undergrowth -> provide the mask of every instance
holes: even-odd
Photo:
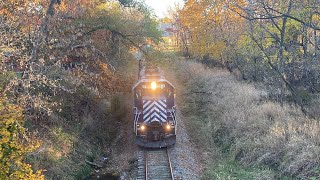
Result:
[[[69,93],[59,94],[61,98],[61,104],[60,108],[45,119],[37,119],[29,118],[27,122],[27,128],[32,131],[37,132],[41,136],[42,144],[38,151],[27,156],[27,162],[33,165],[34,169],[43,169],[47,170],[44,172],[46,179],[82,179],[91,175],[95,167],[86,162],[92,162],[101,165],[105,165],[101,162],[101,158],[105,157],[110,158],[111,147],[118,135],[121,124],[128,109],[121,94],[103,97],[98,95],[90,89],[83,87],[79,87],[75,93]]]
[[[186,118],[186,123],[189,131],[199,147],[200,147],[209,154],[207,171],[203,177],[205,179],[277,179],[281,178],[288,179],[320,179],[319,169],[320,165],[320,124],[318,120],[309,119],[303,115],[299,108],[285,103],[284,107],[277,103],[268,100],[268,91],[256,88],[251,84],[247,84],[243,82],[239,82],[231,75],[227,71],[219,69],[207,69],[198,63],[188,62],[177,62],[175,69],[178,78],[184,87],[180,95],[183,100],[183,104],[180,108]]]
[[[210,164],[208,169],[203,176],[203,179],[214,179],[218,180],[235,179],[260,179],[258,180],[265,179],[272,179],[273,173],[268,169],[249,167],[245,168],[240,165],[240,164],[233,160],[225,160],[223,161],[218,161],[218,163]]]

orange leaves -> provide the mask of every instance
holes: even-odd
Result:
[[[57,12],[61,14],[69,14],[67,15],[74,17],[72,18],[77,18],[84,15],[83,13],[84,13],[88,10],[92,9],[96,6],[98,5],[96,1],[79,0],[76,0],[72,1],[62,1],[60,5],[56,7]]]
[[[185,3],[184,7],[179,14],[180,20],[182,27],[187,29],[188,34],[187,35],[190,46],[189,48],[193,55],[200,57],[206,55],[210,55],[214,57],[219,58],[226,50],[228,44],[241,33],[241,27],[244,21],[242,19],[236,12],[239,5],[244,5],[245,1],[243,0],[226,1],[224,0],[190,0]]]
[[[1,8],[0,11],[0,15],[5,15],[6,16],[10,14],[10,13],[7,9],[3,8]]]
[[[231,12],[232,12],[235,14],[232,16],[239,17],[238,14],[240,14],[244,11],[240,8],[247,7],[248,4],[247,1],[243,0],[230,0],[226,2],[226,5],[230,11]]]
[[[204,8],[198,1],[194,0],[191,0],[187,1],[184,7],[181,11],[180,13],[181,23],[185,26],[189,28],[192,28],[193,25],[194,27],[196,23],[200,23],[203,21],[202,17],[203,19],[202,12],[204,11],[203,7]]]

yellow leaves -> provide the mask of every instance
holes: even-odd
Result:
[[[222,0],[190,0],[186,2],[184,7],[179,14],[181,25],[188,30],[189,42],[190,46],[189,48],[191,52],[194,56],[200,57],[206,55],[210,55],[216,58],[220,58],[223,53],[226,53],[227,49],[226,42],[235,42],[236,38],[241,36],[241,27],[244,21],[238,14],[234,12],[238,5],[242,5],[247,2],[243,0],[236,0],[231,2]],[[230,10],[231,7],[234,10]]]
[[[118,9],[120,8],[120,4],[117,2],[106,2],[99,4],[96,8],[96,10],[107,10]]]
[[[162,21],[160,22],[165,23],[172,23],[173,22],[172,19],[171,19],[167,17],[164,18],[160,20]]]
[[[42,171],[33,172],[31,165],[24,162],[25,155],[30,152],[34,151],[39,145],[38,141],[28,141],[21,137],[26,137],[25,129],[20,125],[23,124],[23,120],[22,109],[15,105],[8,103],[4,97],[0,97],[0,170],[0,179],[44,179],[44,176],[42,175]]]
[[[246,7],[248,6],[248,2],[244,0],[232,0],[234,1],[227,2],[227,5],[229,9],[236,13],[235,15],[240,14],[242,14],[243,10],[240,8],[238,7]]]
[[[33,172],[30,164],[29,164],[23,163],[25,164],[20,164],[20,167],[21,171],[17,171],[10,175],[9,179],[13,179],[26,180],[44,180],[44,174],[43,176],[42,171],[38,171],[34,173]]]
[[[68,3],[66,1],[62,1],[61,4],[56,8],[61,11],[65,11],[65,12],[69,10],[70,10],[69,7]]]
[[[8,131],[4,131],[2,128],[0,131],[0,135],[2,143],[5,144],[3,143],[8,143],[10,140],[10,133]]]
[[[95,14],[104,13],[110,13],[115,14],[113,13],[117,14],[121,12],[121,8],[120,3],[115,1],[114,2],[110,2],[106,1],[108,2],[97,2],[95,6],[90,9],[89,10],[90,14],[95,15]]]
[[[192,28],[192,26],[198,23],[202,23],[203,19],[203,12],[205,7],[203,6],[198,2],[194,0],[189,0],[185,5],[183,9],[180,13],[180,17],[182,25],[186,26],[187,27]]]
[[[320,15],[318,14],[314,14],[312,17],[312,21],[316,23],[319,23],[320,19]]]

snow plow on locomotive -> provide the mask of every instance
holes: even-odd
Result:
[[[152,148],[157,148],[166,147],[175,144],[176,140],[176,129],[177,125],[176,120],[176,115],[174,97],[175,99],[174,90],[174,86],[168,81],[163,77],[158,68],[152,68],[148,67],[143,69],[140,73],[140,77],[138,81],[133,88],[134,96],[134,130],[136,137],[136,144],[143,147]]]

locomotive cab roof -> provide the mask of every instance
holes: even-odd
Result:
[[[154,69],[149,69],[143,68],[140,73],[140,77],[141,77],[137,83],[133,86],[132,90],[135,90],[139,85],[143,83],[147,83],[155,81],[158,82],[162,82],[166,83],[172,87],[173,88],[175,88],[169,81],[165,79],[165,78],[162,74],[158,68]]]

